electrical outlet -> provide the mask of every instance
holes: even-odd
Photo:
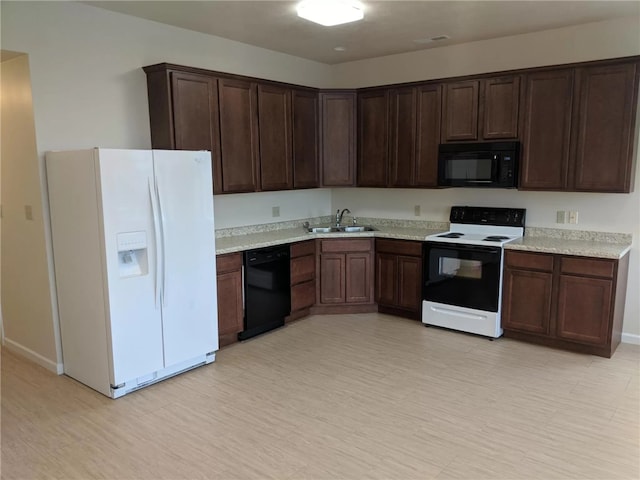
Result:
[[[578,224],[578,211],[570,211],[569,214],[569,223],[572,224]]]
[[[418,217],[421,215],[421,209],[420,205],[415,205],[414,208],[414,214],[417,218]]]
[[[273,206],[272,209],[272,217],[280,217],[280,207],[278,206]]]
[[[558,224],[562,224],[566,223],[566,211],[557,211],[556,223]]]
[[[25,216],[26,220],[33,220],[33,215],[32,206],[30,205],[25,205]]]

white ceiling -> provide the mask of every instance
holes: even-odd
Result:
[[[294,1],[147,1],[86,1],[84,2],[106,9],[208,34],[214,35],[324,63],[332,64],[449,45],[543,30],[627,16],[640,16],[640,1],[538,1],[398,1],[394,0],[380,1],[363,0],[366,15],[363,21],[331,27],[324,27],[296,17]],[[440,35],[449,35],[449,40],[418,45],[413,41]],[[334,47],[344,47],[346,51],[335,51]]]

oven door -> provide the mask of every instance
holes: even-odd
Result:
[[[458,306],[476,310],[498,312],[501,262],[502,251],[501,247],[479,246],[450,243],[426,242],[424,260],[424,283],[423,296],[424,300],[441,304]]]

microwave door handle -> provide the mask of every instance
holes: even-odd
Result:
[[[501,174],[500,169],[500,155],[498,154],[493,154],[492,163],[492,178],[495,179],[499,179]]]

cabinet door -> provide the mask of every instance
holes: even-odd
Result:
[[[354,186],[355,182],[356,102],[356,94],[351,92],[344,93],[321,93],[321,152],[322,186]]]
[[[573,69],[528,74],[526,78],[524,109],[522,130],[520,189],[562,190],[567,188],[570,132],[571,128],[571,113],[573,98]]]
[[[573,187],[577,190],[611,192],[630,192],[633,142],[634,113],[637,101],[637,81],[635,64],[585,68],[577,70],[577,84],[579,85],[580,99],[577,127],[577,139],[575,157],[575,183]]]
[[[275,86],[259,84],[257,88],[260,165],[261,190],[289,190],[293,188],[293,176],[291,148],[292,144],[291,135],[291,93],[289,89]]]
[[[212,158],[214,183],[214,192],[218,193],[222,190],[219,166],[220,147],[219,132],[217,79],[208,76],[177,72],[171,72],[172,104],[174,139],[175,148],[181,150],[210,150]]]
[[[293,312],[307,308],[308,308],[314,305],[316,301],[316,290],[315,281],[309,281],[291,287],[291,311]]]
[[[444,96],[443,109],[442,142],[453,142],[463,140],[478,140],[478,115],[479,93],[479,80],[468,81],[446,84]]]
[[[357,185],[365,187],[383,187],[387,185],[388,173],[388,136],[389,132],[388,111],[388,92],[385,90],[358,94],[358,152],[357,175]]]
[[[398,290],[397,297],[397,306],[416,312],[421,310],[422,300],[422,258],[404,256],[397,256],[397,286]]]
[[[293,188],[314,188],[319,186],[318,169],[318,93],[304,90],[293,90],[292,95],[293,137]]]
[[[389,186],[405,187],[413,186],[415,177],[416,141],[416,88],[408,88],[393,91],[390,95],[390,171]]]
[[[602,345],[607,344],[612,306],[612,281],[607,279],[592,278],[567,275],[560,275],[557,321],[557,337],[582,343]]]
[[[553,274],[549,272],[542,272],[505,268],[504,273],[502,313],[502,325],[504,329],[535,333],[549,335],[549,320],[551,316],[552,286]]]
[[[481,105],[483,112],[482,117],[482,135],[483,139],[514,139],[518,137],[518,123],[520,88],[520,76],[503,77],[486,79],[482,81],[483,95]]]
[[[291,284],[293,285],[315,279],[315,270],[316,262],[315,255],[309,255],[291,259],[290,264],[290,276]]]
[[[346,303],[372,303],[373,299],[373,295],[372,282],[373,278],[371,253],[359,252],[357,253],[347,253],[345,262],[346,264],[346,281],[345,279],[346,294],[345,299]]]
[[[242,284],[242,276],[241,271],[234,271],[217,275],[218,315],[218,332],[219,336],[241,332],[243,328]]]
[[[244,315],[243,309],[242,278],[242,254],[238,253],[228,254],[216,256],[217,282],[218,316],[218,334],[220,338],[220,346],[223,346],[236,340],[235,334],[242,331]]]
[[[219,79],[218,85],[219,91],[221,155],[222,191],[226,193],[239,192],[251,192],[256,191],[259,184],[258,171],[258,145],[256,99],[256,85],[246,81],[226,79]]]
[[[417,139],[415,161],[415,175],[414,182],[415,186],[430,187],[437,187],[438,147],[440,140],[442,101],[442,85],[430,85],[417,88],[417,131],[416,135]]]
[[[345,274],[346,270],[345,261],[345,254],[335,253],[321,254],[320,261],[320,302],[324,304],[336,304],[345,303]]]
[[[396,292],[398,283],[397,260],[397,256],[392,254],[378,253],[376,256],[376,266],[375,299],[379,304],[393,306],[397,304]]]

